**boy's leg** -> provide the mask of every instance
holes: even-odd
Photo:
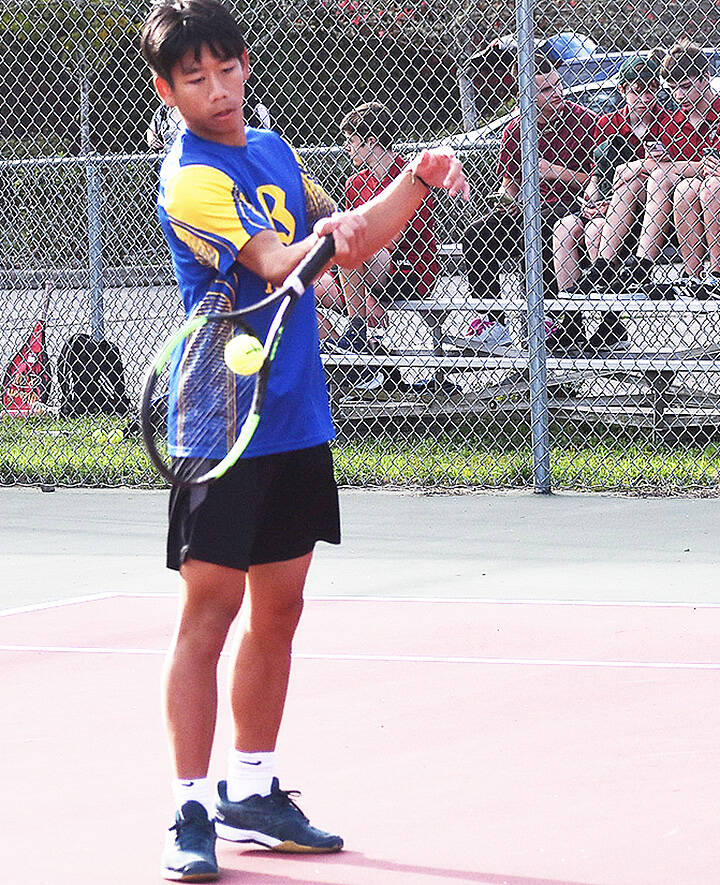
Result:
[[[567,215],[555,223],[553,234],[553,258],[558,290],[562,292],[567,292],[579,281],[582,275],[581,258],[581,244],[584,238],[584,222],[578,215]]]
[[[283,712],[290,670],[292,641],[303,609],[303,589],[313,553],[301,557],[285,562],[251,566],[247,583],[250,600],[249,614],[243,627],[236,656],[231,685],[231,700],[235,729],[235,747],[248,753],[274,751]]]
[[[246,572],[192,559],[188,559],[181,565],[182,595],[177,626],[165,667],[165,715],[176,778],[174,788],[177,809],[174,825],[169,832],[163,856],[163,876],[174,881],[212,880],[218,876],[211,795],[207,774],[217,714],[217,664],[225,639],[242,601]]]
[[[165,715],[175,773],[178,778],[191,779],[207,776],[217,711],[217,663],[229,630],[242,602],[246,572],[189,558],[181,567],[182,593],[178,622],[165,669]]]
[[[364,265],[364,279],[366,295],[366,320],[369,334],[373,334],[378,328],[384,328],[387,323],[387,314],[386,310],[376,293],[382,292],[387,284],[390,272],[391,258],[389,249],[382,248]]]
[[[321,341],[327,338],[336,338],[337,334],[334,324],[323,310],[330,310],[341,313],[345,311],[345,303],[343,295],[332,273],[327,272],[314,283],[314,289],[318,308],[317,313],[319,337]]]
[[[705,180],[704,187],[701,193],[701,198],[704,209],[704,217],[709,255],[709,272],[713,277],[720,278],[720,177],[713,176]]]
[[[613,262],[617,260],[638,216],[639,210],[644,204],[646,193],[646,181],[640,177],[621,183],[614,192],[604,219],[597,257]]]
[[[522,254],[522,215],[516,211],[497,210],[479,218],[471,224],[462,236],[462,246],[467,268],[470,297],[488,299],[499,298],[501,293],[499,273],[501,259]],[[505,315],[503,310],[488,312],[488,317],[494,321],[505,324]]]
[[[585,244],[589,260],[592,264],[597,260],[601,243],[605,221],[604,217],[596,217],[588,220],[585,225]]]
[[[669,227],[673,216],[673,191],[681,179],[679,173],[661,168],[652,172],[647,178],[647,194],[641,234],[637,254],[640,261],[655,262],[659,256]]]
[[[247,577],[250,600],[249,612],[238,646],[232,680],[231,699],[235,728],[235,760],[240,764],[229,771],[236,779],[220,782],[216,824],[218,836],[231,841],[257,843],[277,851],[322,853],[339,851],[343,846],[342,838],[313,827],[272,774],[264,788],[257,788],[257,772],[266,766],[274,751],[284,708],[290,670],[292,642],[303,607],[303,590],[312,552],[296,559],[251,567]]]
[[[703,216],[703,209],[699,194],[702,184],[702,180],[693,178],[681,181],[676,188],[674,195],[674,215],[678,242],[686,276],[691,277],[697,277],[701,274],[706,253],[705,228]]]

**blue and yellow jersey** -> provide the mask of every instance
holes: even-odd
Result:
[[[173,264],[187,315],[221,296],[222,309],[232,309],[261,300],[271,290],[266,282],[236,261],[239,251],[260,231],[275,230],[282,243],[290,244],[306,237],[314,219],[330,213],[335,206],[302,167],[294,151],[272,131],[247,128],[247,146],[233,147],[206,140],[186,130],[176,142],[161,167],[158,201],[158,215],[171,251]],[[314,295],[311,287],[299,301],[288,320],[269,379],[262,421],[243,458],[309,447],[332,439],[334,435],[319,350]],[[209,442],[187,449],[175,421],[177,391],[170,393],[170,443],[174,454],[208,457],[222,456]],[[273,307],[250,321],[263,338],[275,313]]]

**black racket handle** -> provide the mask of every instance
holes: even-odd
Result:
[[[295,275],[300,279],[303,289],[307,288],[318,274],[323,267],[328,263],[335,253],[335,245],[332,233],[321,239],[318,243],[305,257],[295,270]]]

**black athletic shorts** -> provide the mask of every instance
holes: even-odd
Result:
[[[167,549],[167,567],[177,571],[186,559],[192,558],[245,571],[252,565],[290,560],[310,553],[319,539],[335,544],[340,543],[340,526],[338,496],[334,476],[332,456],[328,443],[314,447],[253,458],[242,459],[224,476],[207,485],[189,489],[171,489]]]

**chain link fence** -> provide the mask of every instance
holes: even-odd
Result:
[[[556,488],[684,491],[716,488],[719,464],[720,366],[720,166],[713,165],[720,111],[720,28],[715,2],[652,0],[639,4],[570,0],[542,6],[436,0],[386,3],[369,0],[262,0],[249,5],[230,3],[247,30],[252,66],[246,122],[276,129],[297,149],[310,171],[339,204],[361,198],[346,183],[365,168],[380,186],[396,154],[408,157],[427,145],[450,144],[463,160],[474,193],[468,205],[439,194],[412,226],[417,237],[395,247],[388,262],[355,277],[326,280],[336,294],[318,298],[325,366],[339,436],[335,448],[339,479],[343,484]],[[0,0],[0,225],[0,351],[3,388],[0,416],[0,484],[159,485],[142,447],[133,410],[149,357],[170,326],[181,318],[180,302],[154,208],[157,172],[175,121],[161,110],[139,51],[139,31],[148,6],[125,0],[109,4],[84,0]],[[351,110],[369,101],[386,106],[396,132],[385,154],[341,124]],[[702,49],[676,49],[668,65],[666,52],[687,35]],[[100,368],[95,379],[81,369],[89,364]]]

